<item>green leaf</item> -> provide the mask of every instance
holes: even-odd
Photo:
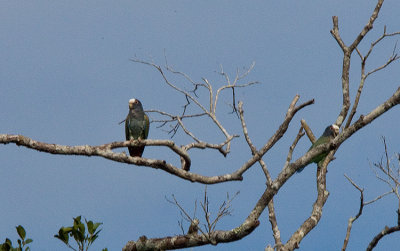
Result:
[[[82,235],[85,235],[85,225],[82,223],[81,222],[78,226],[80,233],[82,233]]]
[[[73,218],[74,222],[74,226],[79,226],[77,225],[81,224],[81,216],[76,216],[78,217]]]
[[[89,234],[91,234],[91,236],[94,232],[95,231],[93,222],[91,221],[87,221],[89,222],[86,222],[88,229]]]
[[[33,243],[33,240],[29,238],[24,242],[27,244],[31,243],[32,241]]]
[[[101,225],[103,224],[101,223],[97,222],[99,223],[94,223],[93,230],[93,232],[95,232],[97,228]]]
[[[10,239],[6,238],[6,239],[5,243],[10,245],[11,248],[12,244],[12,243]]]
[[[62,227],[62,231],[68,234],[71,232],[72,232],[73,228],[74,227]]]
[[[106,248],[102,249],[102,251],[109,251],[107,250],[109,249]]]
[[[20,225],[16,227],[18,234],[21,238],[23,240],[25,239],[26,235],[25,229]]]
[[[79,242],[83,243],[85,239],[84,234],[80,231],[77,229],[73,229],[75,230],[71,232],[72,235],[77,242]]]
[[[11,241],[7,238],[6,238],[5,242],[0,246],[0,250],[3,251],[9,251],[11,249],[12,245]]]
[[[67,231],[66,228],[62,227],[62,229],[61,227],[58,233],[58,235],[54,235],[54,237],[60,240],[66,244],[68,244],[69,238],[68,232],[69,233],[71,231],[69,227]]]

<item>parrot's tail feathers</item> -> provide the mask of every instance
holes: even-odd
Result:
[[[129,152],[130,156],[135,157],[142,157],[143,152],[145,147],[143,146],[139,147],[128,147]]]

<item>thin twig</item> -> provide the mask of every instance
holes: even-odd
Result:
[[[345,174],[344,175],[349,182],[360,192],[360,205],[359,210],[355,217],[350,217],[348,221],[348,224],[346,234],[344,241],[344,243],[342,247],[342,251],[345,251],[347,247],[349,240],[352,227],[353,223],[361,216],[363,210],[364,204],[365,206],[364,199],[364,195],[363,193],[364,189],[360,188],[354,181]]]

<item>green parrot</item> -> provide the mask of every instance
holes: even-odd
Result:
[[[339,132],[339,128],[336,124],[332,124],[326,128],[324,132],[312,145],[309,149],[308,151],[318,146],[329,142],[337,136]],[[326,156],[328,155],[329,151],[327,152],[323,152],[312,159],[311,159],[310,163],[317,163],[317,164],[322,161],[323,162],[324,161]],[[298,172],[301,172],[304,168],[304,167],[300,169],[296,171]]]
[[[125,128],[126,140],[136,139],[147,139],[149,131],[149,119],[143,110],[141,102],[137,99],[129,99],[129,112],[126,118],[125,123]],[[141,157],[143,153],[145,146],[133,146],[128,148],[131,157]]]

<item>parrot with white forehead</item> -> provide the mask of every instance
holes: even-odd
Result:
[[[329,142],[335,138],[338,134],[339,132],[339,128],[336,124],[332,124],[326,128],[324,132],[312,145],[309,149],[308,151],[318,146]],[[328,155],[329,151],[325,151],[327,152],[323,152],[320,154],[311,159],[310,163],[317,163],[322,162],[324,161],[326,156]],[[304,168],[304,167],[298,170],[297,171],[297,172],[301,172]]]
[[[142,106],[141,102],[137,99],[133,98],[129,100],[129,112],[126,118],[125,123],[125,128],[126,140],[147,139],[149,131],[149,118],[145,113]],[[141,157],[143,153],[145,146],[131,146],[128,149],[131,157]]]

